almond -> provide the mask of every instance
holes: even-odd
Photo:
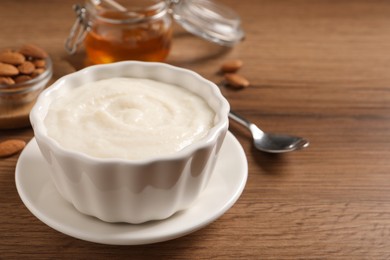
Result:
[[[15,83],[21,83],[32,79],[33,78],[27,75],[19,75],[14,78]]]
[[[25,55],[25,56],[29,56],[34,58],[43,59],[48,57],[48,55],[46,51],[39,47],[33,44],[25,44],[20,48],[19,52]]]
[[[0,61],[0,76],[13,76],[18,74],[19,72],[18,70],[14,65],[2,63]]]
[[[46,64],[46,61],[43,59],[37,59],[33,61],[34,65],[38,68],[45,68]]]
[[[241,60],[235,59],[237,60],[230,60],[223,63],[221,67],[221,71],[225,73],[229,73],[238,71],[243,65],[243,62]]]
[[[43,73],[44,71],[45,73],[45,69],[43,68],[38,68],[34,70],[31,74],[32,77],[36,77]]]
[[[0,62],[1,62],[9,64],[16,65],[22,64],[25,60],[25,56],[20,53],[11,51],[4,51],[0,53]]]
[[[29,61],[26,61],[17,67],[20,73],[25,74],[29,74],[33,73],[33,72],[35,69],[35,65],[33,63]]]
[[[1,142],[0,143],[0,157],[5,157],[10,156],[20,151],[24,148],[26,144],[25,141],[16,139],[12,139]]]
[[[251,84],[250,83],[247,79],[240,75],[235,73],[225,73],[224,76],[228,84],[229,85],[235,88],[242,88],[247,87]]]
[[[15,81],[10,77],[8,77],[0,76],[0,85],[4,84],[7,85],[11,85],[15,84]]]

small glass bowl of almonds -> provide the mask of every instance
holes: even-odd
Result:
[[[0,50],[0,105],[12,106],[25,104],[34,101],[47,84],[51,78],[53,73],[52,68],[52,62],[46,51],[36,45],[30,44],[26,44],[18,48],[6,48]]]

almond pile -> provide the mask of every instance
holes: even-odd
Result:
[[[43,73],[46,69],[46,60],[45,60],[48,56],[47,52],[35,45],[31,44],[26,44],[17,50],[9,49],[4,50],[0,52],[0,85],[2,84],[12,86],[12,85],[30,80],[38,76]]]
[[[220,69],[221,73],[222,72],[226,82],[228,86],[230,86],[234,88],[245,88],[250,86],[250,82],[244,77],[236,72],[243,66],[243,62],[240,60],[228,60],[223,63]]]

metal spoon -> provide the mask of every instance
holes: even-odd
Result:
[[[288,152],[301,149],[309,146],[309,142],[303,138],[294,136],[279,134],[265,133],[254,124],[249,121],[231,110],[229,114],[229,117],[244,126],[248,128],[251,132],[253,137],[254,145],[257,149],[264,152],[273,153],[281,153]]]

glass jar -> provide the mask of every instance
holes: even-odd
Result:
[[[242,39],[244,34],[240,26],[240,18],[230,9],[209,0],[134,0],[130,1],[98,0],[87,0],[84,5],[75,5],[74,9],[77,15],[77,19],[65,44],[67,51],[72,54],[76,52],[78,45],[84,42],[85,49],[89,62],[93,64],[108,63],[125,60],[158,61],[163,61],[169,53],[172,39],[172,18],[185,28],[189,32],[216,43],[227,46],[233,46]]]
[[[165,59],[169,52],[171,44],[172,32],[172,20],[168,12],[168,5],[164,2],[158,2],[149,0],[133,1],[131,8],[123,5],[118,6],[114,5],[110,6],[107,1],[100,1],[88,0],[83,7],[78,5],[74,9],[79,17],[79,23],[85,28],[81,28],[86,31],[85,36],[81,35],[84,41],[85,50],[89,61],[94,64],[107,63],[124,60],[160,61]],[[76,50],[69,47],[71,52]]]

